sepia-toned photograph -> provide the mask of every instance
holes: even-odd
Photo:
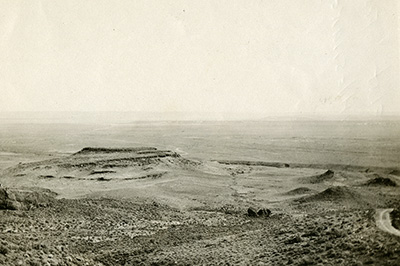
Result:
[[[92,265],[96,266],[177,265],[400,265],[400,0],[242,0],[222,1],[170,0],[0,0],[0,265],[55,266]]]

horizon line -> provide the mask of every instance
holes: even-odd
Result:
[[[252,121],[256,122],[271,121],[362,121],[395,121],[400,120],[400,114],[327,114],[303,113],[269,114],[239,113],[221,112],[217,113],[209,112],[158,112],[128,111],[0,111],[0,124],[19,124],[23,123],[30,124],[37,124],[42,123],[47,124],[51,123],[64,124],[97,124],[101,123],[114,124],[125,124],[141,122],[203,122],[201,121],[209,122]]]

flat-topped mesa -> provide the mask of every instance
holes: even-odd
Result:
[[[153,147],[145,147],[125,148],[113,148],[95,147],[86,147],[73,155],[76,155],[88,154],[105,153],[112,153],[125,152],[129,152],[142,153],[147,151],[148,152],[152,152],[157,151],[157,148]]]
[[[87,147],[74,154],[67,161],[63,161],[57,166],[64,169],[73,167],[86,168],[90,169],[97,167],[103,168],[124,167],[135,165],[146,165],[158,162],[160,160],[167,157],[172,158],[178,158],[182,163],[184,159],[176,152],[169,150],[159,150],[153,147],[120,148]]]

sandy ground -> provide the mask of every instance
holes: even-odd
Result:
[[[400,239],[391,228],[388,209],[400,209],[398,169],[334,165],[293,164],[255,161],[214,161],[190,160],[174,151],[143,148],[129,151],[83,150],[76,154],[27,163],[21,163],[3,170],[0,179],[7,192],[0,217],[0,264],[7,265],[235,265],[398,265],[400,261]],[[266,208],[271,210],[271,216],[248,217],[246,210],[251,207],[255,209]]]

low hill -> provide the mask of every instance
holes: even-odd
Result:
[[[305,177],[304,177],[299,180],[301,184],[302,183],[307,183],[312,184],[321,183],[325,181],[331,180],[334,176],[334,172],[332,170],[328,170],[322,174],[313,176]]]
[[[370,206],[370,202],[367,198],[367,196],[365,196],[360,193],[353,188],[345,186],[332,186],[319,193],[309,196],[305,196],[299,199],[295,200],[296,202],[301,203],[320,203],[324,202],[350,207],[356,207],[367,208]]]
[[[299,187],[297,188],[296,188],[285,193],[283,193],[283,195],[294,196],[296,195],[311,194],[315,192],[316,191],[307,187]]]

